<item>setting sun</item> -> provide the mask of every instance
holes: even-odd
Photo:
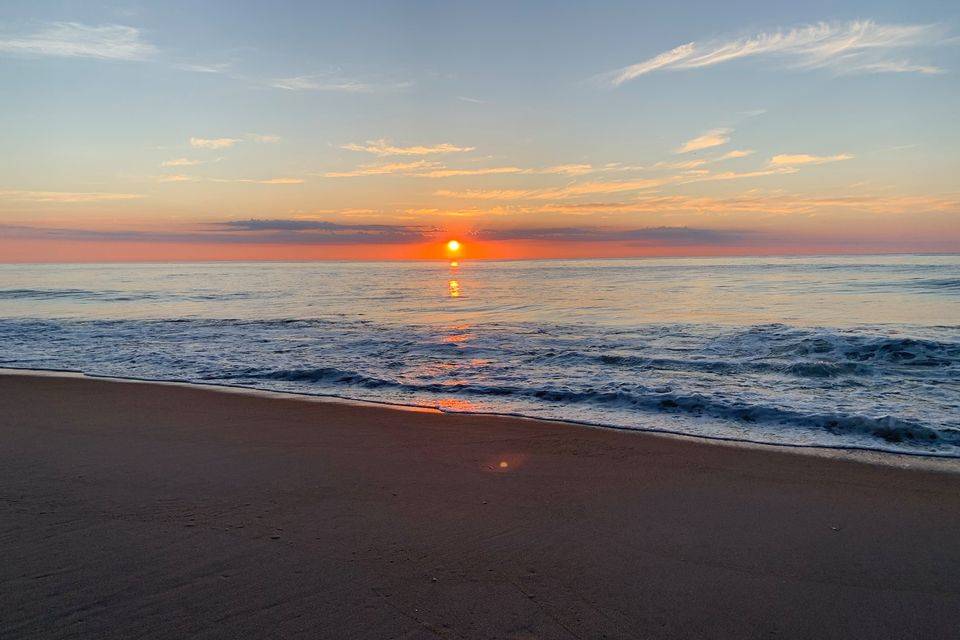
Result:
[[[446,245],[447,250],[451,253],[457,253],[461,248],[461,243],[454,239],[447,242]]]

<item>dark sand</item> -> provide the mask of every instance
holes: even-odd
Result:
[[[66,377],[0,374],[0,638],[185,638],[960,638],[960,476],[915,459],[889,456],[892,467],[775,449],[726,446],[685,439],[508,418],[448,415],[188,387]]]

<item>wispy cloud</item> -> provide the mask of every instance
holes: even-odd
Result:
[[[752,155],[755,151],[751,149],[745,149],[743,150],[732,150],[713,160],[715,162],[723,161],[733,159],[737,159],[745,157]]]
[[[726,128],[715,128],[699,136],[685,142],[681,146],[674,150],[674,153],[681,154],[705,149],[723,145],[729,142],[732,129]]]
[[[438,230],[434,228],[422,225],[352,224],[335,223],[321,220],[289,219],[250,219],[224,222],[212,225],[217,228],[231,231],[260,233],[269,232],[281,232],[288,241],[308,241],[312,243],[398,243],[424,241]]]
[[[210,149],[218,149],[229,148],[242,141],[242,139],[236,138],[206,138],[192,137],[189,139],[189,143],[193,148]]]
[[[178,69],[197,73],[214,74],[223,74],[228,73],[232,66],[230,63],[201,64],[191,63],[177,63],[172,66]]]
[[[667,246],[724,245],[737,244],[752,236],[752,232],[737,230],[663,226],[629,229],[621,229],[605,227],[523,227],[488,229],[480,230],[476,235],[482,240],[559,242],[615,242],[635,244],[647,244]]]
[[[281,141],[281,137],[276,135],[266,134],[248,133],[245,137],[250,141],[263,144],[273,144]]]
[[[36,227],[16,225],[0,225],[0,233],[13,237],[85,241],[100,241],[223,244],[339,245],[348,244],[394,244],[429,241],[437,229],[419,225],[341,224],[317,220],[249,219],[210,224],[198,227],[194,226],[162,231],[131,229],[106,230],[98,229]]]
[[[400,90],[412,86],[412,82],[375,82],[365,81],[328,74],[316,74],[279,78],[268,81],[268,86],[288,91],[314,91],[352,93],[371,93],[382,91]]]
[[[818,156],[806,154],[783,154],[775,155],[770,161],[770,166],[791,166],[815,164],[822,164],[848,160],[854,158],[853,154],[842,153],[831,156]]]
[[[364,164],[354,170],[326,172],[321,175],[330,178],[339,178],[397,174],[421,178],[440,178],[516,174],[528,175],[537,174],[548,174],[570,176],[577,176],[602,170],[587,164],[573,164],[559,165],[542,168],[525,168],[509,166],[455,168],[446,166],[436,161],[421,160],[409,162],[399,162],[379,164]]]
[[[481,200],[558,200],[595,195],[611,194],[654,189],[674,181],[673,177],[663,178],[640,179],[625,181],[600,181],[577,183],[555,188],[529,189],[494,189],[490,190],[474,189],[469,189],[461,191],[447,190],[437,190],[434,195],[441,197],[461,198]]]
[[[247,141],[262,144],[273,144],[281,141],[281,137],[276,135],[269,134],[247,133],[241,138],[221,137],[223,138],[209,138],[191,137],[189,140],[190,145],[195,148],[208,149],[222,149],[232,147],[242,142]],[[194,165],[200,162],[195,160]]]
[[[157,181],[163,183],[192,182],[201,182],[231,184],[229,183],[246,184],[277,185],[297,185],[302,184],[306,181],[300,178],[290,177],[279,177],[264,179],[240,178],[217,178],[179,174],[167,174],[157,177]]]
[[[677,65],[691,57],[697,51],[695,43],[686,43],[646,60],[604,75],[603,77],[613,85],[618,86],[637,77],[659,69],[667,68]]]
[[[694,159],[696,160],[677,161],[673,162],[665,161],[658,162],[652,167],[656,169],[683,170],[694,169],[702,166],[708,163],[708,159]]]
[[[787,165],[783,166],[774,166],[764,169],[742,172],[729,171],[725,172],[704,174],[690,177],[682,177],[675,181],[681,183],[686,183],[737,180],[775,175],[780,175],[796,173],[799,170],[792,166]]]
[[[207,178],[206,181],[218,183],[239,183],[250,184],[273,185],[296,185],[303,184],[304,180],[300,178],[288,177],[274,177],[276,178],[262,179],[238,178]]]
[[[61,57],[92,58],[110,60],[143,60],[155,55],[157,48],[141,39],[141,32],[133,27],[113,24],[98,26],[92,26],[74,22],[55,22],[38,31],[29,34],[0,36],[0,52],[28,55]]]
[[[143,195],[123,193],[86,192],[66,192],[44,191],[12,190],[0,190],[0,199],[30,202],[75,203],[133,200],[143,198]]]
[[[751,155],[756,152],[751,149],[745,149],[741,150],[733,150],[716,157],[677,161],[664,161],[658,162],[652,167],[656,169],[687,170],[700,168],[706,165],[733,159],[743,158]]]
[[[931,65],[917,64],[911,63],[905,60],[899,60],[895,61],[886,61],[872,62],[853,65],[846,69],[840,70],[847,73],[916,73],[928,75],[935,75],[945,73],[945,69]]]
[[[477,176],[525,173],[525,170],[518,167],[510,166],[503,166],[499,167],[475,168],[448,168],[438,169],[412,174],[418,177],[431,178],[460,177],[458,176]]]
[[[594,196],[653,190],[669,185],[679,185],[703,182],[739,180],[777,175],[793,174],[799,171],[795,166],[785,164],[766,167],[758,170],[741,172],[730,171],[715,173],[709,171],[692,168],[682,173],[660,177],[617,181],[592,181],[569,184],[561,187],[529,189],[476,189],[454,190],[442,189],[434,192],[434,196],[463,199],[509,201],[534,200],[563,200]],[[702,163],[692,163],[692,166],[698,166]]]
[[[536,173],[564,175],[569,176],[578,176],[606,170],[615,171],[630,170],[630,168],[616,167],[611,166],[601,169],[596,168],[589,164],[563,164],[532,171]]]
[[[347,171],[335,171],[323,173],[323,176],[329,178],[345,178],[378,175],[401,174],[408,175],[422,170],[435,168],[441,166],[439,163],[423,160],[418,161],[378,164],[362,165],[356,169]]]
[[[475,147],[464,147],[448,143],[444,143],[426,146],[425,145],[403,146],[394,145],[388,139],[378,139],[376,140],[368,140],[364,144],[352,143],[341,145],[343,149],[360,152],[364,152],[380,156],[386,156],[405,155],[418,156],[469,152],[475,150]]]
[[[203,161],[194,159],[182,158],[177,158],[162,162],[160,167],[170,167],[193,166],[198,165],[203,163]]]
[[[534,213],[542,212],[580,214],[604,212],[669,214],[682,213],[711,214],[746,213],[773,214],[779,215],[806,214],[847,210],[881,214],[900,214],[924,212],[954,212],[960,210],[960,195],[927,195],[921,196],[868,194],[852,196],[816,196],[805,194],[790,194],[750,190],[741,194],[724,198],[682,195],[644,194],[632,199],[614,202],[556,202],[523,209]]]
[[[735,39],[687,43],[643,61],[603,75],[602,80],[614,87],[654,71],[704,68],[747,57],[774,57],[788,62],[792,67],[801,69],[830,68],[842,73],[938,73],[943,71],[935,66],[917,64],[903,60],[892,60],[888,57],[891,51],[939,44],[944,29],[937,25],[885,25],[867,20],[838,23],[819,23],[786,30],[778,30]]]

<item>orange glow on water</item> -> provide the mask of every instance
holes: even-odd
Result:
[[[460,297],[460,283],[456,280],[449,280],[448,285],[449,293],[450,297]]]
[[[449,411],[472,412],[478,409],[477,405],[467,400],[452,398],[444,398],[439,401],[438,405],[441,410]]]

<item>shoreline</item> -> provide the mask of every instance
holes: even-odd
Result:
[[[849,456],[799,455],[782,447],[737,446],[696,439],[513,418],[397,408],[178,383],[149,383],[58,374],[0,374],[0,535],[7,560],[0,564],[0,636],[59,638],[268,638],[744,638],[953,637],[960,620],[960,478],[912,457],[897,464],[866,464]]]
[[[128,377],[89,373],[73,370],[24,368],[0,366],[0,376],[78,377],[93,380],[113,381],[147,385],[178,386],[190,388],[221,390],[226,393],[247,394],[257,397],[276,397],[318,403],[328,402],[363,407],[383,408],[400,411],[423,412],[447,415],[475,416],[548,423],[580,428],[639,434],[729,447],[777,451],[828,458],[846,459],[862,463],[901,468],[922,468],[950,473],[960,473],[960,455],[943,454],[932,452],[909,452],[862,446],[840,446],[813,444],[806,445],[777,443],[720,436],[688,434],[669,429],[652,427],[628,427],[572,420],[548,418],[509,413],[460,411],[448,411],[435,407],[356,398],[332,394],[272,390],[226,383]]]

